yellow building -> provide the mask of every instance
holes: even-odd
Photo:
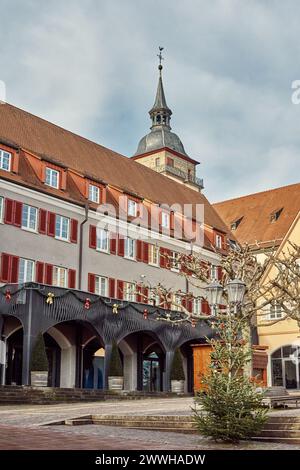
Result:
[[[252,246],[259,260],[263,260],[266,251],[276,251],[278,256],[286,250],[289,241],[299,245],[300,241],[300,184],[291,185],[238,198],[214,204],[215,208],[241,244],[247,243]],[[300,331],[297,322],[291,319],[282,320],[274,324],[274,320],[284,317],[280,307],[275,305],[269,308],[262,320],[258,320],[257,335],[257,354],[254,363],[254,373],[260,370],[260,374],[269,386],[284,386],[289,389],[300,389]],[[273,276],[272,268],[265,275],[265,279]],[[266,353],[268,361],[264,360]]]

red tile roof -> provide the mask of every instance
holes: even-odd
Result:
[[[242,219],[237,228],[233,233],[241,244],[247,243],[252,244],[257,242],[262,243],[266,246],[271,246],[275,241],[278,245],[286,234],[294,220],[300,210],[300,183],[298,183],[237,198],[217,203],[213,205],[230,230],[231,224],[240,219]],[[282,210],[277,220],[271,222],[271,215]]]
[[[8,143],[15,145],[40,156],[45,157],[88,176],[103,180],[109,184],[139,195],[154,202],[163,203],[171,205],[175,203],[184,204],[204,204],[205,212],[205,224],[227,233],[227,228],[215,210],[203,195],[152,170],[136,162],[102,146],[9,104],[0,104],[0,139]],[[28,167],[26,173],[27,183],[48,192],[57,191],[47,188],[34,177],[28,175]],[[65,194],[66,199],[76,199],[74,188],[70,192],[70,184]],[[12,178],[21,183],[25,174]],[[7,172],[1,172],[1,176],[8,178]],[[64,193],[60,191],[60,197],[64,197]]]

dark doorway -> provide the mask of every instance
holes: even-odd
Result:
[[[157,392],[162,390],[162,368],[161,366],[162,358],[160,358],[156,352],[151,352],[151,353],[143,355],[143,390],[149,392]]]
[[[83,366],[82,381],[82,387],[92,389],[103,389],[104,385],[104,360],[105,352],[98,338],[94,338],[87,344],[83,350],[83,358],[82,362]]]
[[[7,366],[6,368],[5,383],[8,385],[22,385],[22,369],[23,347],[23,330],[21,327],[7,338],[7,347],[6,362]]]

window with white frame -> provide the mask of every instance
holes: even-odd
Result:
[[[54,286],[66,288],[67,286],[67,275],[68,273],[66,268],[54,266],[53,273],[53,284]]]
[[[8,152],[1,149],[0,150],[0,169],[7,171],[10,171],[11,165],[11,153]]]
[[[99,276],[97,275],[95,278],[95,293],[101,296],[107,297],[108,285],[108,281],[107,277]]]
[[[131,302],[135,302],[136,300],[136,287],[134,283],[125,282],[124,285],[124,299],[127,301]]]
[[[135,254],[136,240],[128,237],[128,238],[125,239],[125,257],[129,259],[135,259]]]
[[[35,262],[31,260],[22,258],[21,257],[19,261],[19,265],[18,282],[21,283],[30,282],[34,281]]]
[[[180,261],[179,263],[180,254],[177,252],[172,252],[172,256],[171,267],[172,271],[179,272],[180,268]]]
[[[137,213],[137,203],[134,201],[130,199],[128,199],[128,215],[131,216],[136,217]]]
[[[89,200],[95,203],[99,203],[99,198],[100,192],[99,187],[96,186],[91,184],[89,186]]]
[[[59,171],[53,169],[48,167],[46,167],[45,174],[45,184],[49,186],[53,187],[57,189],[59,188]]]
[[[37,230],[37,216],[38,212],[37,208],[34,207],[23,203],[22,208],[22,228],[25,229],[35,231]]]
[[[163,228],[169,228],[170,224],[170,215],[166,212],[162,212],[161,215],[161,224]]]
[[[55,237],[62,240],[69,241],[70,229],[70,219],[66,217],[58,215],[56,215],[55,232]]]
[[[171,306],[171,310],[180,311],[181,311],[182,297],[180,295],[176,294],[174,294],[173,297]]]
[[[282,307],[279,303],[275,301],[274,304],[270,305],[269,313],[268,317],[270,321],[271,320],[281,319],[283,315],[283,311]]]
[[[149,264],[153,265],[154,266],[159,266],[159,247],[156,245],[149,244]]]
[[[218,280],[218,266],[212,265],[210,267],[210,277],[212,281],[214,281]]]
[[[96,232],[97,234],[97,241],[96,246],[97,250],[105,252],[108,252],[109,244],[109,234],[108,230],[104,229],[100,229],[98,227]]]
[[[193,313],[196,315],[200,315],[202,312],[202,299],[198,297],[193,299]]]
[[[0,224],[3,220],[3,212],[4,202],[4,198],[2,197],[0,197]]]
[[[217,234],[215,239],[216,241],[215,240],[216,247],[221,249],[222,247],[222,239],[221,235],[219,235]]]

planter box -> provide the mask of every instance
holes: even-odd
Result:
[[[185,380],[171,380],[171,390],[173,393],[177,393],[182,394],[184,393]]]
[[[48,371],[32,371],[31,374],[31,386],[40,387],[47,387],[48,383]]]
[[[113,390],[118,391],[123,390],[124,377],[113,376],[109,376],[108,379],[108,386],[109,390]]]

